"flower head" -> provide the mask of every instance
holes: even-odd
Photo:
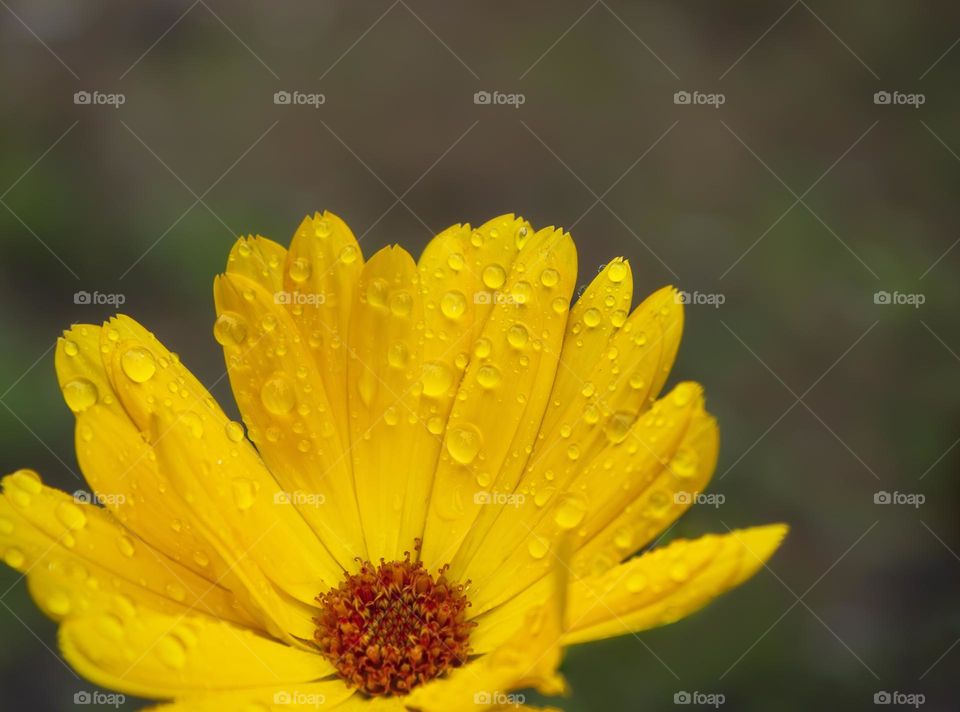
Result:
[[[646,548],[698,499],[716,464],[719,432],[697,384],[680,383],[661,396],[682,334],[682,304],[673,288],[662,288],[631,310],[633,280],[627,261],[610,261],[574,301],[578,259],[570,234],[507,215],[478,226],[456,225],[437,235],[417,261],[399,247],[385,248],[366,261],[347,224],[328,212],[304,219],[288,248],[261,237],[240,239],[215,283],[216,336],[244,424],[229,419],[198,380],[155,336],[127,316],[69,329],[58,342],[55,365],[65,401],[76,417],[76,454],[93,496],[71,496],[46,486],[32,470],[4,477],[0,509],[0,555],[25,576],[37,605],[58,622],[62,655],[80,674],[109,689],[169,701],[164,710],[280,709],[475,710],[516,703],[508,692],[532,686],[549,695],[566,691],[558,670],[564,646],[650,628],[680,619],[753,574],[777,548],[787,528],[771,525]]]

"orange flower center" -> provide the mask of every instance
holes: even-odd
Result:
[[[316,598],[323,612],[314,620],[317,627],[314,635],[316,644],[346,682],[373,696],[400,695],[465,663],[469,655],[469,632],[475,624],[467,621],[465,612],[468,602],[462,584],[453,584],[445,578],[446,566],[439,570],[435,578],[407,553],[404,561],[381,562],[377,567],[367,561],[360,561],[360,571],[355,574],[347,574],[339,586]]]

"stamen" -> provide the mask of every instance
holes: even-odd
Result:
[[[331,662],[345,681],[371,696],[400,695],[465,663],[469,656],[469,632],[476,624],[466,620],[465,608],[470,605],[464,593],[465,585],[451,583],[446,577],[447,566],[442,567],[434,578],[419,561],[412,562],[408,551],[404,560],[387,562],[382,559],[377,567],[368,561],[357,560],[361,567],[357,574],[347,574],[339,586],[316,598],[323,611],[315,620],[315,641],[319,649]]]

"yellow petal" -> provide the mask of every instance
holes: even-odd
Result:
[[[260,284],[271,293],[279,292],[283,287],[283,270],[287,256],[287,250],[279,244],[261,236],[237,239],[228,257],[227,271],[232,274],[237,274]]]
[[[715,418],[702,411],[698,411],[671,460],[641,492],[626,504],[621,512],[588,541],[582,542],[573,559],[573,569],[576,575],[599,574],[647,545],[691,507],[712,476],[717,460],[719,445],[719,434]]]
[[[558,670],[562,657],[563,624],[567,602],[567,561],[569,542],[561,542],[555,557],[550,581],[550,593],[545,603],[526,610],[523,622],[506,641],[490,652],[438,679],[414,690],[407,698],[409,706],[423,712],[454,712],[479,709],[491,704],[507,708],[514,706],[508,696],[514,689],[533,688],[546,695],[564,694],[567,685]]]
[[[228,273],[216,279],[215,290],[220,334],[232,387],[240,410],[249,428],[249,434],[289,501],[301,514],[341,567],[351,567],[355,557],[365,552],[348,452],[334,423],[334,414],[312,354],[289,313],[263,286],[238,275]]]
[[[105,339],[110,342],[120,339],[120,332],[111,326],[106,336],[99,326],[75,325],[57,343],[55,362],[58,379],[66,401],[76,416],[75,440],[76,454],[82,472],[98,498],[125,526],[168,556],[212,581],[221,581],[227,572],[227,566],[208,543],[191,526],[188,507],[176,497],[169,497],[170,483],[165,474],[159,471],[155,456],[115,395],[102,360],[101,342]]]
[[[107,613],[69,619],[60,626],[59,643],[65,659],[82,675],[100,686],[144,697],[169,698],[205,691],[274,686],[309,682],[331,675],[333,667],[319,654],[299,650],[222,621],[195,615],[170,615],[119,605]]]
[[[613,568],[601,575],[576,580],[570,587],[570,600],[564,644],[571,644],[639,631],[675,621],[697,610],[714,598],[745,581],[765,563],[779,546],[787,531],[786,525],[778,524],[734,531],[725,535],[710,535],[691,541],[679,540]]]
[[[304,219],[295,234],[289,249],[284,277],[285,303],[311,353],[323,383],[330,409],[331,420],[338,427],[342,443],[349,443],[345,343],[358,280],[364,261],[360,247],[350,228],[337,216],[326,211]]]
[[[241,608],[232,594],[158,552],[123,527],[107,510],[79,501],[66,493],[44,486],[34,471],[22,470],[3,479],[3,495],[0,499],[0,555],[6,563],[27,575],[31,592],[38,605],[52,618],[59,619],[100,610],[117,596],[122,596],[158,611],[183,614],[193,610],[254,627],[258,623]]]
[[[633,292],[632,272],[627,261],[616,259],[607,264],[581,294],[570,311],[559,364],[551,398],[540,431],[544,435],[552,433],[560,418],[591,379],[591,373],[607,350],[612,335],[625,324],[630,309]]]
[[[450,568],[454,575],[474,582],[475,588],[471,597],[473,615],[478,615],[521,591],[546,573],[551,565],[551,550],[560,535],[568,531],[576,534],[575,547],[588,540],[615,519],[626,503],[638,496],[674,456],[695,413],[702,411],[702,391],[696,384],[684,383],[678,385],[671,394],[659,400],[629,428],[627,437],[611,443],[570,479],[566,487],[553,489],[549,486],[533,491],[514,493],[521,496],[487,505],[499,513],[496,525],[471,559],[455,559]]]
[[[418,415],[420,395],[428,397],[438,389],[449,390],[453,382],[453,370],[438,361],[422,366],[423,307],[415,264],[409,254],[397,246],[381,250],[364,266],[352,314],[347,349],[351,443],[351,458],[368,554],[371,561],[401,559],[405,550],[413,550],[415,539],[421,536],[430,483],[428,473],[414,468],[414,454],[421,449],[436,451],[438,441]]]
[[[449,562],[468,533],[478,538],[494,521],[482,512],[484,492],[511,492],[517,483],[533,445],[552,386],[566,322],[568,302],[576,280],[576,250],[569,235],[553,228],[539,231],[525,243],[503,286],[507,297],[494,306],[459,389],[445,435],[444,444],[435,477],[424,540],[423,558],[429,569]],[[548,270],[551,278],[544,280],[543,276]]]

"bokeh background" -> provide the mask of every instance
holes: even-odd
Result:
[[[671,538],[773,521],[790,522],[792,534],[767,571],[691,618],[662,629],[573,649],[563,666],[575,691],[567,710],[673,709],[677,693],[723,694],[725,710],[873,709],[877,693],[923,694],[925,710],[956,710],[960,654],[958,489],[960,360],[958,243],[960,12],[953,3],[780,1],[769,3],[658,2],[454,3],[432,2],[70,2],[0,1],[0,470],[30,466],[70,492],[82,486],[72,448],[72,419],[55,385],[51,346],[70,322],[104,320],[112,307],[74,304],[77,290],[124,295],[123,309],[148,325],[208,384],[223,375],[222,353],[212,338],[212,283],[236,234],[261,233],[286,244],[303,215],[326,207],[349,221],[367,253],[397,241],[416,254],[432,234],[450,224],[516,211],[538,225],[567,226],[578,240],[582,285],[613,255],[631,259],[639,296],[669,282],[694,295],[692,304],[674,377],[703,381],[722,430],[722,454],[710,492],[725,495],[722,507],[697,506],[669,533]],[[32,606],[19,575],[3,566],[0,579],[0,709],[74,710],[73,694],[94,688],[68,671],[56,651],[55,627]],[[324,95],[322,106],[275,104],[277,91]],[[474,103],[477,91],[522,95],[522,106]],[[877,492],[924,495],[920,506],[874,503]],[[123,105],[74,103],[81,91],[123,95]],[[224,378],[214,389],[223,403],[232,401]],[[877,291],[910,303],[877,303]]]

